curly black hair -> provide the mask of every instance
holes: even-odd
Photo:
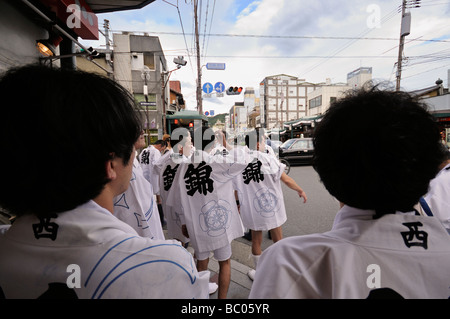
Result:
[[[427,110],[427,106],[415,97],[405,92],[382,91],[375,87],[365,87],[360,90],[353,90],[331,105],[316,128],[314,136],[315,156],[313,165],[329,193],[342,202],[355,208],[375,210],[378,216],[388,213],[412,211],[421,196],[427,192],[429,181],[436,175],[439,164],[439,130],[432,116]]]

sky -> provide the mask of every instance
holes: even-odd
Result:
[[[372,67],[372,77],[377,81],[391,81],[395,87],[401,20],[401,0],[254,0],[199,0],[200,65],[202,73],[201,84],[222,82],[227,86],[253,87],[259,98],[259,83],[267,76],[286,74],[314,83],[325,82],[328,77],[332,83],[345,83],[348,73],[360,67]],[[179,80],[188,110],[195,110],[197,105],[196,98],[197,67],[194,34],[194,0],[157,0],[143,8],[97,15],[100,27],[105,19],[109,19],[112,33],[127,31],[159,36],[162,47],[170,70],[175,69],[174,57],[183,55],[187,65],[173,72],[169,80]],[[410,91],[433,86],[438,78],[443,80],[444,87],[448,87],[448,70],[450,66],[450,25],[449,20],[450,0],[421,0],[420,7],[408,9],[411,15],[410,33],[405,39],[401,86],[403,90]],[[228,112],[236,101],[243,101],[243,95],[218,97],[214,94],[209,98],[203,98],[203,111],[212,111],[216,114]],[[105,41],[102,35],[98,41],[80,41],[97,48],[105,48]],[[208,63],[225,63],[225,70],[209,70],[204,66]]]

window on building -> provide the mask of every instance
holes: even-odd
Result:
[[[288,109],[291,111],[296,111],[298,106],[297,103],[297,99],[288,99]]]
[[[155,56],[153,52],[144,52],[144,65],[145,65],[151,70],[155,70]]]
[[[309,106],[310,110],[312,108],[314,108],[322,105],[322,95],[319,96],[310,100],[309,101]]]
[[[270,87],[269,86],[268,95],[271,96],[276,96],[276,87],[272,87],[274,86]]]

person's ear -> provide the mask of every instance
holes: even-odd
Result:
[[[116,165],[117,157],[114,156],[114,154],[111,154],[111,158],[106,162],[106,175],[109,180],[114,180],[117,176],[116,169]]]

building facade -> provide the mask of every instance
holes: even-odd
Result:
[[[318,84],[316,88],[309,94],[308,109],[308,116],[319,116],[325,113],[328,109],[333,101],[342,97],[347,90],[360,88],[367,82],[372,80],[372,67],[361,67],[347,74],[347,83],[331,83],[331,79],[326,79],[326,82]]]
[[[153,142],[157,139],[162,138],[165,128],[164,124],[166,111],[169,105],[170,91],[170,87],[167,82],[167,64],[158,36],[139,35],[126,32],[113,34],[114,50],[114,79],[132,93],[137,101],[141,106],[141,114],[148,137],[148,142]]]
[[[282,128],[284,122],[300,118],[308,115],[308,96],[318,85],[310,83],[296,77],[284,74],[265,77],[260,83],[260,115],[259,122],[261,126],[268,129],[277,128]]]

